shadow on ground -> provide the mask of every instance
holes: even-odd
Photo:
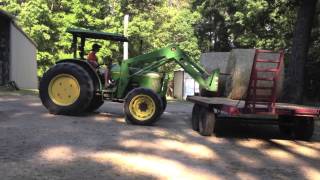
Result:
[[[42,107],[37,98],[27,96],[16,98],[11,96],[7,97],[0,97],[0,102],[7,102],[0,104],[0,173],[4,179],[214,179],[218,178],[237,179],[315,179],[320,176],[320,146],[319,125],[318,123],[313,141],[309,142],[289,140],[281,136],[276,126],[255,126],[228,122],[223,125],[224,133],[211,137],[203,137],[191,130],[189,121],[191,114],[192,104],[177,102],[169,102],[168,108],[159,122],[154,127],[147,127],[128,125],[124,122],[121,104],[107,103],[95,113],[83,117],[55,116],[51,115]]]

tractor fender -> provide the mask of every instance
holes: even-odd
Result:
[[[101,81],[99,77],[99,76],[96,71],[87,61],[74,59],[64,59],[57,62],[56,63],[56,64],[63,63],[73,63],[78,65],[85,69],[88,72],[94,83],[95,90],[101,92],[102,90],[102,86]]]

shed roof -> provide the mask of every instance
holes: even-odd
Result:
[[[12,15],[5,11],[0,9],[0,17],[9,19],[10,20],[15,20],[16,18]]]
[[[15,21],[16,19],[16,17],[5,11],[0,9],[0,19],[3,18],[4,18],[10,21],[24,36],[36,47],[37,47],[36,41],[35,43],[24,31],[23,31],[21,27],[17,25]]]

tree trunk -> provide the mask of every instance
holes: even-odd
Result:
[[[295,28],[293,36],[293,44],[291,57],[288,66],[287,80],[286,81],[284,99],[289,102],[296,103],[301,103],[303,98],[304,76],[304,68],[308,53],[310,36],[313,23],[313,18],[315,14],[317,0],[301,0],[300,8],[299,9]]]

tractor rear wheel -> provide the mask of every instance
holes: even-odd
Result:
[[[149,89],[143,88],[136,88],[129,92],[125,100],[124,106],[124,110],[126,121],[129,123],[139,125],[151,125],[157,121],[160,117],[162,112],[163,112],[163,106],[162,101],[160,96],[153,91]]]
[[[163,97],[161,97],[163,107],[162,112],[162,114],[165,110],[167,106],[167,100],[165,96]]]
[[[94,95],[89,105],[86,110],[86,112],[93,112],[98,109],[102,106],[104,102],[103,97],[102,97],[98,95]]]
[[[76,64],[72,63],[59,63],[53,67],[48,70],[43,76],[40,82],[39,91],[40,98],[44,106],[48,109],[50,113],[57,114],[73,115],[77,115],[85,111],[85,109],[89,106],[94,94],[94,89],[93,82],[88,72],[80,66]]]

